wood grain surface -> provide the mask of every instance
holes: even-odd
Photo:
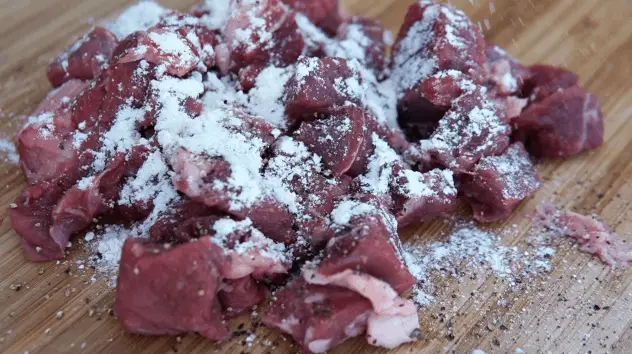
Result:
[[[488,41],[501,45],[525,63],[543,62],[565,66],[581,74],[581,84],[601,97],[606,120],[606,143],[600,150],[571,159],[543,161],[538,167],[546,182],[535,197],[523,203],[510,219],[492,226],[498,230],[517,224],[517,231],[506,235],[505,243],[519,246],[525,243],[532,222],[524,215],[545,199],[575,211],[597,214],[623,237],[632,239],[632,2],[623,0],[507,0],[492,2],[480,0],[452,0],[454,4],[463,9],[482,27]],[[528,353],[632,352],[632,270],[611,270],[567,242],[561,242],[550,274],[511,285],[507,280],[484,274],[463,278],[437,278],[438,302],[424,310],[422,317],[423,340],[400,347],[393,353],[470,353],[477,348],[489,353],[514,353],[518,347]],[[17,237],[5,217],[0,226],[0,353],[167,353],[293,353],[299,350],[276,330],[259,328],[253,346],[243,345],[244,336],[219,344],[209,342],[195,335],[176,337],[144,337],[126,334],[110,312],[114,292],[101,280],[89,285],[90,270],[79,272],[73,259],[82,255],[75,250],[67,263],[28,263],[24,259]],[[0,0],[0,138],[14,134],[30,112],[50,88],[45,76],[46,64],[77,36],[86,32],[95,21],[113,16],[132,2],[125,0]],[[381,20],[388,28],[397,31],[411,0],[345,0],[344,6],[348,13],[370,16]],[[6,208],[26,185],[16,165],[2,164],[0,170],[0,215],[6,216]],[[440,232],[446,229],[445,223],[438,221],[406,233],[403,238],[422,243],[441,238]],[[334,349],[331,353],[385,353],[365,344],[363,338],[355,338]],[[185,10],[196,0],[161,0],[163,5]],[[243,323],[250,328],[247,318],[230,322],[233,330]]]

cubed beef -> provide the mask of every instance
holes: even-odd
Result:
[[[364,216],[358,216],[350,221],[350,229],[339,232],[334,238],[330,240],[325,250],[325,255],[318,265],[318,273],[323,276],[333,276],[346,270],[360,271],[371,275],[388,283],[398,292],[409,290],[416,282],[400,258],[401,246],[398,235],[394,229],[387,225],[381,216],[368,214]],[[338,208],[334,213],[341,212]]]
[[[322,170],[320,157],[310,152],[306,145],[289,137],[281,137],[275,144],[272,152],[273,156],[269,160],[264,173],[265,178],[272,180],[279,180],[288,187],[289,192],[297,196],[297,204],[292,206],[292,212],[295,216],[295,226],[297,234],[310,242],[313,247],[321,247],[329,238],[331,234],[328,225],[328,216],[334,206],[334,201],[338,198],[347,194],[349,186],[340,180],[326,177]]]
[[[489,156],[503,152],[509,144],[510,127],[503,121],[502,116],[498,113],[496,105],[486,96],[484,88],[477,87],[473,90],[465,93],[452,102],[452,107],[441,119],[437,128],[428,140],[422,140],[420,147],[423,153],[427,153],[440,164],[456,172],[466,171],[472,168],[479,159],[485,156]]]
[[[511,56],[503,49],[495,45],[487,45],[485,51],[487,59],[487,69],[488,71],[487,84],[491,90],[496,92],[500,96],[507,96],[519,94],[521,93],[526,82],[531,79],[531,73],[529,69],[521,64],[517,59]]]
[[[294,217],[285,204],[274,198],[267,197],[251,206],[248,212],[247,217],[251,219],[254,227],[272,240],[289,245],[295,241],[296,237],[296,233],[294,229]]]
[[[195,69],[200,61],[199,55],[190,41],[185,38],[181,33],[170,28],[163,28],[157,27],[151,29],[147,32],[138,32],[126,41],[131,41],[129,47],[117,59],[117,63],[126,63],[139,61],[143,59],[150,63],[157,65],[164,65],[165,70],[170,74],[178,77],[182,77],[188,74]]]
[[[286,4],[298,12],[300,12],[306,16],[312,22],[324,31],[331,36],[335,35],[339,27],[342,22],[342,18],[339,7],[339,0],[281,0]]]
[[[475,219],[482,222],[489,222],[498,221],[508,217],[522,200],[534,193],[540,187],[540,181],[535,168],[522,144],[518,142],[513,144],[501,155],[482,158],[470,174],[464,174],[459,188],[464,195],[466,200],[472,207]]]
[[[557,91],[540,101],[532,103],[523,111],[521,115],[512,121],[516,131],[516,138],[524,141],[528,151],[535,156],[544,157],[564,157],[576,155],[584,151],[595,149],[602,145],[604,132],[603,119],[599,101],[597,97],[576,86],[566,89]]]
[[[345,106],[335,109],[328,115],[320,119],[303,122],[300,127],[294,134],[295,139],[306,144],[310,151],[318,155],[322,158],[324,166],[328,168],[336,177],[340,176],[348,171],[352,166],[363,144],[365,132],[364,110],[356,105],[345,105]]]
[[[21,238],[21,242],[27,258],[32,261],[45,261],[59,259],[63,258],[65,255],[64,251],[68,243],[68,239],[57,239],[53,238],[49,230],[52,223],[51,213],[53,209],[63,194],[64,188],[54,181],[49,182],[44,182],[27,187],[16,200],[13,206],[10,207],[7,213],[13,228]]]
[[[63,244],[64,239],[66,244],[73,233],[80,231],[92,224],[94,218],[109,209],[113,209],[114,202],[118,200],[123,174],[125,171],[125,156],[121,154],[111,162],[105,170],[97,175],[85,178],[66,192],[52,210],[52,224],[50,228],[50,233],[52,238]]]
[[[227,21],[224,35],[230,52],[231,58],[238,68],[254,64],[285,66],[294,63],[301,54],[305,44],[302,36],[298,30],[294,11],[285,6],[278,0],[264,0],[260,1],[240,4]]]
[[[603,262],[613,267],[627,268],[632,260],[632,244],[628,243],[603,223],[593,217],[583,215],[569,211],[557,209],[555,206],[545,203],[537,207],[538,216],[545,226],[566,236],[574,239],[580,246],[582,251],[598,256]]]
[[[486,61],[485,54],[485,43],[480,29],[461,11],[448,4],[438,4],[428,1],[417,1],[409,9],[393,49],[393,69],[392,76],[397,86],[398,97],[403,97],[407,90],[414,88],[420,81],[437,72],[449,69],[460,71],[469,76],[478,83],[482,81],[485,72],[484,65]]]
[[[338,41],[333,41],[328,50],[328,56],[341,57],[350,60],[355,59],[367,68],[373,70],[378,77],[383,78],[383,73],[388,63],[386,55],[386,45],[384,41],[384,28],[379,21],[363,17],[354,16],[345,21],[343,25],[339,28],[337,36]]]
[[[288,334],[307,351],[314,353],[323,353],[346,340],[364,333],[368,318],[372,312],[371,302],[356,292],[335,286],[324,286],[308,284],[302,277],[294,280],[280,290],[275,293],[275,298],[264,317],[264,323],[270,326],[278,327],[282,331]]]
[[[109,31],[105,28],[100,26],[96,26],[90,32],[70,46],[57,58],[48,66],[48,78],[52,85],[56,87],[71,79],[90,80],[97,77],[108,63],[118,43],[117,38]]]
[[[221,266],[224,261],[223,250],[206,236],[196,241],[174,247],[166,247],[162,244],[154,244],[135,238],[128,238],[123,247],[117,282],[117,292],[115,310],[125,329],[131,332],[147,335],[174,335],[189,332],[196,332],[210,339],[217,340],[226,339],[229,333],[224,324],[220,305],[217,294],[221,286]]]
[[[367,320],[367,342],[372,345],[385,347],[392,349],[404,343],[416,341],[419,331],[419,321],[417,309],[412,300],[401,298],[389,284],[377,278],[362,272],[354,271],[349,269],[331,276],[324,276],[317,271],[307,268],[303,268],[303,277],[310,284],[337,286],[352,290],[360,294],[371,302],[373,309]]]
[[[80,95],[84,90],[90,86],[90,82],[76,79],[70,79],[57,88],[48,93],[47,95],[38,106],[31,115],[34,116],[47,112],[52,113],[69,107],[70,104],[74,102],[76,97]]]
[[[218,294],[220,303],[225,317],[230,318],[236,317],[247,312],[266,298],[269,292],[263,284],[260,284],[250,276],[248,276],[234,280],[226,279],[222,283],[220,292]]]
[[[394,202],[394,212],[400,229],[421,224],[421,223],[432,220],[438,217],[447,215],[454,210],[456,203],[457,191],[455,187],[452,171],[444,169],[435,169],[423,174],[409,169],[404,169],[393,173],[397,177],[392,185],[392,195]]]
[[[219,44],[219,31],[210,28],[198,18],[190,15],[181,13],[177,11],[174,11],[162,17],[161,21],[153,28],[159,28],[168,29],[179,34],[188,41],[202,61],[208,68],[214,67],[216,63],[214,47]]]
[[[541,64],[537,64],[529,67],[529,77],[526,81],[522,90],[522,95],[528,98],[532,102],[538,102],[558,91],[573,87],[577,85],[579,81],[578,75],[565,69],[551,65]]]
[[[459,97],[465,93],[474,90],[477,85],[464,74],[455,70],[445,70],[432,75],[420,81],[415,87],[411,89],[399,100],[398,107],[398,120],[399,124],[410,140],[428,139],[437,128],[441,119],[452,106],[453,102]]]
[[[171,207],[169,211],[159,217],[155,223],[151,227],[149,231],[149,239],[154,242],[166,243],[176,241],[187,240],[191,239],[189,231],[185,235],[183,231],[191,229],[185,229],[192,221],[194,226],[198,217],[203,217],[215,214],[218,212],[202,203],[196,202],[192,200],[183,200]],[[176,232],[178,230],[181,232]]]
[[[288,81],[286,89],[286,110],[291,117],[298,120],[307,119],[313,119],[315,115],[331,113],[333,108],[344,105],[347,101],[360,104],[362,95],[361,79],[358,73],[350,67],[345,59],[328,57],[320,59],[303,57],[297,62],[295,75]]]

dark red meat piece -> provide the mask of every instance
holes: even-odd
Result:
[[[531,71],[526,67],[521,64],[518,60],[511,56],[501,48],[495,45],[487,45],[485,51],[487,59],[487,68],[488,72],[487,85],[500,96],[507,96],[520,94],[527,81],[531,79]]]
[[[395,172],[396,176],[395,183],[396,188],[393,188],[392,195],[395,207],[394,213],[397,219],[399,229],[420,224],[448,214],[454,210],[456,203],[457,191],[454,186],[453,176],[450,171],[436,169],[422,174],[408,169],[405,173],[399,173]]]
[[[362,92],[360,87],[361,79],[358,73],[350,67],[345,59],[328,57],[324,58],[304,58],[299,59],[296,68],[296,73],[288,82],[286,88],[286,112],[295,119],[313,119],[314,115],[331,113],[333,108],[344,105],[347,101],[359,104]]]
[[[222,281],[220,268],[224,258],[221,248],[211,241],[210,237],[203,237],[196,241],[170,248],[133,238],[127,239],[123,247],[117,283],[117,293],[115,310],[127,331],[147,335],[174,335],[189,332],[196,332],[212,340],[226,339],[229,333],[224,324],[217,295]]]
[[[349,269],[366,273],[371,275],[388,283],[399,293],[409,290],[417,281],[403,264],[401,257],[401,245],[397,232],[385,222],[382,217],[367,216],[357,218],[351,222],[350,229],[337,234],[328,245],[325,250],[325,255],[318,267],[318,272],[326,276],[337,274]]]
[[[507,218],[522,200],[534,193],[540,186],[540,180],[534,165],[530,161],[529,156],[521,143],[513,143],[502,155],[487,157],[480,160],[471,173],[463,175],[459,189],[464,195],[466,200],[472,207],[475,219],[482,222],[493,222]]]
[[[418,1],[410,7],[393,48],[393,77],[398,87],[399,97],[403,96],[408,89],[412,89],[418,82],[439,71],[453,69],[464,73],[478,83],[482,82],[485,75],[484,66],[486,62],[485,53],[485,43],[480,29],[461,11],[448,4],[437,4],[427,1]]]
[[[146,32],[140,31],[127,38],[124,42],[129,42],[123,47],[127,47],[117,58],[117,63],[126,63],[139,61],[143,59],[150,63],[157,65],[164,64],[167,72],[172,75],[179,77],[183,77],[195,69],[200,61],[199,54],[190,41],[183,37],[179,31],[168,28],[155,27]],[[117,49],[116,54],[120,53],[122,49]]]
[[[219,44],[219,31],[210,28],[197,17],[181,13],[177,11],[173,11],[162,18],[155,28],[169,29],[178,33],[187,40],[205,65],[209,68],[214,67],[216,63],[215,56],[214,47]]]
[[[268,294],[267,288],[263,285],[254,280],[251,276],[247,276],[240,279],[231,280],[227,279],[222,283],[221,290],[218,294],[219,300],[222,306],[223,312],[225,317],[230,318],[236,317],[247,312],[266,298]]]
[[[307,351],[317,353],[324,352],[350,338],[361,334],[365,331],[367,320],[372,311],[371,303],[356,292],[338,287],[307,284],[302,277],[294,280],[281,290],[275,293],[275,299],[263,318],[266,325],[277,327],[289,335]]]
[[[346,105],[337,109],[333,110],[331,114],[323,118],[310,121],[303,122],[298,130],[294,134],[295,139],[306,144],[310,151],[318,155],[322,158],[324,165],[337,177],[347,172],[352,166],[363,144],[365,132],[365,124],[364,119],[365,111],[357,106],[353,105]]]
[[[334,36],[343,20],[340,14],[339,4],[339,0],[281,0],[286,4],[293,8],[295,10],[302,13],[312,21],[316,25],[331,36]]]
[[[118,42],[115,36],[105,28],[100,26],[95,26],[91,31],[68,48],[53,62],[49,65],[47,74],[49,80],[54,87],[58,87],[65,82],[71,79],[90,80],[97,77],[108,63]]]
[[[429,140],[421,140],[421,146],[422,154],[427,153],[440,164],[457,172],[467,171],[472,168],[479,159],[485,156],[489,156],[503,152],[509,144],[510,127],[502,121],[503,116],[498,113],[496,105],[487,97],[480,86],[473,90],[465,93],[453,102],[452,107],[439,122],[438,126]]]
[[[426,139],[431,136],[434,131],[438,126],[440,120],[444,115],[452,106],[452,102],[466,92],[475,88],[474,83],[463,74],[455,70],[447,70],[439,72],[420,81],[415,87],[411,89],[399,100],[398,107],[398,122],[410,140]]]
[[[32,114],[32,116],[36,116],[42,113],[48,112],[53,113],[59,110],[66,109],[75,99],[78,96],[90,85],[89,82],[76,79],[70,79],[57,88],[49,93],[38,106]]]
[[[109,209],[111,209],[110,205],[117,201],[125,168],[125,157],[121,155],[112,161],[104,171],[86,181],[82,181],[67,191],[59,201],[52,211],[52,224],[50,228],[51,237],[62,244],[64,239],[66,244],[73,233],[80,231],[92,224],[94,218]]]
[[[199,217],[214,215],[217,211],[201,203],[190,200],[183,200],[174,205],[170,208],[169,213],[163,214],[152,226],[149,231],[149,239],[154,242],[168,242],[177,241],[182,239],[182,234],[176,234],[176,230],[180,229],[185,224],[190,220],[194,220]],[[187,233],[186,241],[191,238]]]
[[[386,56],[386,45],[384,41],[384,28],[379,21],[363,17],[355,16],[345,21],[343,25],[339,27],[337,36],[338,42],[334,44],[333,54],[331,56],[343,57],[349,60],[354,58],[366,67],[373,70],[379,78],[384,77],[383,72],[388,64],[388,60]]]
[[[56,181],[51,181],[38,184],[27,187],[15,201],[15,205],[11,206],[7,212],[11,222],[12,227],[21,238],[21,242],[27,258],[32,261],[45,261],[59,259],[63,258],[65,255],[64,251],[68,243],[68,239],[57,239],[53,238],[49,230],[52,223],[51,215],[53,209],[63,194],[64,188],[56,183]]]
[[[272,198],[266,198],[259,201],[249,208],[247,216],[252,222],[254,227],[272,240],[286,244],[292,244],[296,237],[296,233],[294,229],[294,217],[290,212],[287,207],[280,202]]]
[[[295,19],[295,12],[285,6],[278,0],[263,0],[256,2],[239,5],[228,20],[224,34],[232,59],[238,68],[254,64],[285,66],[294,63],[301,54],[305,45],[303,38],[299,32]]]
[[[543,64],[537,64],[531,66],[528,68],[530,75],[522,90],[522,95],[528,98],[532,102],[538,102],[558,91],[573,87],[577,85],[579,81],[578,75],[565,69],[559,67]]]
[[[538,102],[533,103],[524,110],[521,115],[513,120],[517,138],[526,142],[527,151],[536,156],[545,157],[564,157],[576,155],[584,151],[595,149],[602,145],[604,131],[602,114],[599,101],[597,97],[576,86],[558,91]]]

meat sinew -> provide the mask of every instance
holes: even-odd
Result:
[[[603,141],[603,122],[597,98],[577,86],[578,76],[561,68],[544,65],[525,66],[498,47],[485,44],[481,31],[463,12],[449,5],[420,0],[410,7],[389,59],[386,53],[388,34],[377,20],[341,15],[338,0],[207,0],[188,15],[144,1],[127,9],[118,19],[91,30],[51,64],[47,75],[56,88],[45,97],[16,138],[21,167],[29,185],[7,211],[29,260],[42,261],[63,258],[75,235],[95,229],[94,241],[84,243],[96,248],[109,269],[118,266],[116,311],[127,331],[151,335],[197,332],[214,341],[229,337],[225,321],[250,310],[270,294],[270,285],[280,286],[263,322],[291,335],[307,352],[324,352],[351,337],[365,334],[368,344],[391,348],[420,337],[419,309],[402,295],[416,283],[404,258],[398,231],[452,213],[459,194],[473,207],[475,219],[485,222],[503,219],[539,187],[539,179],[526,151],[538,156],[567,156],[598,147]],[[569,225],[568,235],[581,239],[584,248],[619,266],[629,261],[629,250],[601,226],[568,213],[555,215]]]

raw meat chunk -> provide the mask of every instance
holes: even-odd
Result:
[[[531,104],[523,111],[521,115],[512,121],[516,130],[516,138],[524,141],[528,151],[535,156],[544,157],[564,157],[576,155],[584,151],[595,149],[602,145],[604,131],[602,114],[599,101],[597,97],[576,86],[566,89],[557,91],[540,101]]]
[[[173,11],[162,18],[160,22],[154,27],[168,29],[179,34],[188,41],[202,61],[208,68],[215,66],[216,62],[214,47],[219,45],[218,32],[208,27],[197,18],[190,15],[181,13],[176,11]]]
[[[393,184],[394,188],[392,194],[393,199],[396,206],[394,212],[400,229],[410,226],[418,225],[424,222],[432,220],[438,217],[447,215],[454,210],[456,203],[457,191],[454,184],[453,172],[446,170],[435,169],[423,174],[409,169],[404,169],[402,172],[395,172],[396,179]]]
[[[16,200],[14,205],[7,212],[11,222],[12,227],[21,238],[21,242],[27,258],[32,261],[45,261],[59,259],[63,258],[65,255],[64,251],[68,243],[68,239],[54,239],[49,230],[52,223],[51,216],[54,207],[62,196],[64,189],[54,181],[49,182],[44,182],[27,187]]]
[[[286,109],[289,115],[297,120],[308,119],[313,119],[315,115],[331,113],[333,108],[344,105],[347,101],[358,104],[361,102],[362,94],[361,79],[359,74],[349,66],[346,60],[341,58],[311,58],[303,57],[297,62],[295,75],[288,81],[286,89]]]
[[[51,237],[56,240],[61,245],[67,244],[72,234],[82,230],[89,226],[93,221],[95,217],[109,209],[118,198],[121,183],[125,169],[125,157],[121,155],[113,161],[110,164],[104,171],[95,176],[80,180],[77,185],[68,190],[52,210],[52,224],[50,228]]]
[[[456,172],[462,172],[470,170],[480,158],[500,153],[505,150],[509,143],[510,127],[504,123],[497,111],[497,107],[490,101],[482,87],[477,87],[474,90],[467,92],[454,101],[451,108],[439,122],[439,125],[428,140],[421,140],[421,146],[422,154],[427,153],[440,164]]]
[[[340,203],[332,213],[332,217],[337,227],[343,227],[327,244],[324,256],[317,266],[317,272],[319,276],[328,277],[349,270],[366,273],[388,283],[398,293],[408,290],[417,282],[405,266],[401,257],[401,244],[399,239],[395,220],[383,210],[371,204],[347,200]],[[345,224],[346,218],[350,218]]]
[[[513,144],[501,155],[482,158],[470,174],[464,174],[459,188],[463,193],[466,200],[472,207],[475,219],[482,222],[490,222],[499,221],[508,217],[522,200],[534,193],[540,187],[540,181],[535,168],[531,162],[527,153],[522,144],[518,142]]]
[[[545,203],[538,206],[538,216],[545,226],[575,240],[581,246],[581,250],[597,256],[605,263],[613,267],[627,268],[632,258],[632,244],[628,243],[604,224],[593,217],[586,216],[572,212],[558,209],[555,206]]]
[[[287,192],[295,196],[297,202],[289,204],[291,211],[295,216],[294,226],[297,231],[297,235],[308,241],[311,246],[317,249],[325,243],[331,235],[329,228],[328,216],[334,206],[334,200],[348,193],[348,185],[341,180],[326,177],[323,173],[321,163],[321,158],[310,152],[304,144],[289,137],[280,137],[273,147],[272,154],[264,172],[264,178],[273,181],[279,181],[288,188]],[[276,197],[287,198],[283,193],[279,193]]]
[[[323,164],[332,172],[334,176],[338,177],[347,172],[352,166],[363,144],[365,131],[364,110],[355,105],[345,105],[345,106],[335,109],[326,117],[310,121],[303,122],[300,127],[294,134],[295,139],[306,144],[310,151],[320,156],[323,160]]]
[[[230,335],[224,324],[217,295],[221,285],[221,266],[224,261],[223,250],[206,236],[196,241],[174,247],[165,247],[161,244],[154,244],[134,238],[127,239],[123,247],[117,284],[117,293],[115,310],[127,331],[147,335],[174,335],[189,332],[197,332],[213,341],[225,339]]]
[[[222,218],[210,226],[209,234],[214,242],[222,247],[226,260],[221,267],[222,275],[228,279],[239,279],[251,275],[255,276],[264,274],[287,273],[291,262],[291,255],[283,244],[277,243],[268,238],[252,226],[252,221],[248,219],[237,221],[227,218]]]
[[[331,36],[335,35],[342,21],[339,8],[339,0],[282,0],[283,2],[291,7],[298,12],[303,14],[324,31]]]
[[[162,215],[152,226],[149,231],[149,239],[154,242],[159,243],[166,243],[174,241],[180,241],[191,239],[189,231],[185,235],[183,229],[190,223],[195,223],[197,218],[208,216],[216,213],[217,211],[201,203],[190,200],[184,200],[175,205],[170,208],[169,213]]]
[[[574,73],[559,67],[542,64],[537,64],[529,67],[529,78],[525,83],[522,92],[522,96],[529,98],[530,102],[538,102],[558,91],[577,86],[580,78]]]
[[[384,28],[379,21],[363,17],[354,16],[344,22],[344,23],[338,30],[337,37],[338,41],[332,41],[327,51],[329,56],[340,57],[350,60],[355,59],[365,67],[374,71],[379,78],[383,78],[383,73],[388,63],[386,55],[386,45],[384,41],[385,32]]]
[[[264,317],[264,323],[270,326],[274,326],[291,335],[294,340],[302,346],[304,350],[314,353],[322,353],[343,342],[347,339],[364,333],[368,318],[372,311],[371,302],[357,293],[337,286],[324,286],[308,284],[303,278],[297,278],[275,293],[275,298]]]
[[[129,48],[117,59],[118,63],[126,63],[139,61],[143,59],[150,63],[157,65],[164,64],[166,71],[170,74],[178,77],[182,77],[188,74],[195,69],[200,61],[199,55],[189,40],[184,37],[178,32],[170,28],[158,28],[151,28],[148,32],[138,32],[135,39],[136,45]]]
[[[243,3],[233,12],[226,25],[224,35],[233,60],[238,68],[254,64],[285,66],[294,63],[301,54],[305,45],[303,38],[299,31],[295,18],[295,12],[289,9],[278,0],[264,0],[256,2]]]
[[[413,301],[401,298],[387,283],[365,273],[349,270],[330,276],[325,276],[308,269],[303,269],[304,280],[312,284],[338,286],[352,290],[360,294],[371,302],[373,309],[367,320],[367,343],[392,349],[404,343],[416,340],[419,329],[419,322],[417,310]]]
[[[398,98],[403,97],[409,89],[414,88],[420,81],[437,72],[449,69],[457,70],[471,77],[475,82],[480,83],[484,77],[485,51],[485,45],[481,31],[463,12],[447,4],[438,4],[428,1],[417,1],[409,9],[393,49],[393,67],[392,78],[397,85]]]
[[[521,93],[526,82],[531,79],[532,74],[530,70],[521,64],[518,60],[511,56],[501,48],[495,45],[487,45],[485,51],[487,59],[488,83],[490,89],[495,91],[498,96],[506,96],[515,95]]]
[[[70,79],[89,80],[96,78],[107,65],[118,43],[117,38],[109,31],[105,28],[100,26],[96,26],[91,31],[68,48],[53,62],[49,65],[47,75],[53,87],[57,87]]]
[[[233,318],[247,312],[266,298],[268,294],[267,288],[263,285],[257,283],[250,275],[242,278],[233,280],[225,279],[221,286],[221,290],[218,294],[219,300],[222,306],[223,311],[225,318]]]
[[[465,93],[474,90],[477,85],[464,74],[455,70],[445,70],[432,75],[427,78],[422,80],[413,88],[407,91],[406,95],[399,100],[398,107],[398,122],[410,140],[428,139],[437,128],[440,120],[452,106],[453,102],[459,97]]]
[[[78,96],[89,86],[89,82],[76,79],[70,79],[54,90],[49,93],[38,106],[32,114],[33,117],[46,112],[53,113],[59,110],[68,108],[70,103],[73,103],[75,98]]]

